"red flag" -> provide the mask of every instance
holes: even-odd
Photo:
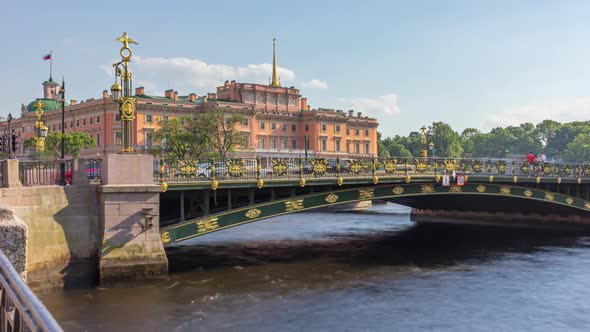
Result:
[[[51,54],[48,54],[43,56],[43,60],[51,60]]]

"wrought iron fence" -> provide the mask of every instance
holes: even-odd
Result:
[[[0,253],[0,331],[37,331],[52,332],[63,331],[56,321],[42,303],[38,299],[21,278],[8,259],[1,250]]]
[[[67,183],[71,183],[72,179],[72,160],[40,161],[25,161],[21,160],[19,163],[19,178],[23,186],[46,185],[50,185],[59,184],[61,177],[60,167],[62,162],[65,164],[65,175]]]
[[[332,159],[316,158],[234,158],[223,160],[187,160],[169,161],[157,158],[154,162],[154,180],[168,182],[191,182],[219,180],[220,181],[282,179],[344,178],[351,177],[391,177],[411,175],[440,175],[456,173],[471,175],[478,175],[544,177],[569,177],[578,178],[590,176],[590,164],[556,163],[537,163],[531,164],[523,160],[441,158],[399,157],[383,158]]]

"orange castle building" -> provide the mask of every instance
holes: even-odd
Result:
[[[201,112],[211,112],[221,108],[239,112],[244,115],[246,119],[238,128],[247,138],[247,144],[234,153],[246,157],[303,157],[306,151],[309,157],[324,158],[377,157],[377,119],[365,116],[359,112],[319,108],[314,110],[301,95],[300,90],[293,87],[282,87],[276,73],[276,55],[273,43],[273,68],[272,79],[269,85],[230,82],[226,81],[216,92],[201,96],[194,93],[181,97],[175,90],[166,90],[164,96],[146,96],[143,86],[135,89],[136,107],[136,118],[133,122],[133,142],[138,153],[147,153],[149,148],[161,144],[153,139],[154,133],[159,128],[158,123],[161,119],[169,119],[184,115],[198,116]],[[82,155],[91,156],[120,152],[122,143],[122,126],[119,116],[119,104],[111,99],[106,89],[101,98],[82,101],[71,100],[65,107],[65,132],[86,132],[98,143],[95,148],[83,151]],[[35,124],[37,120],[35,103],[40,99],[44,105],[44,122],[50,131],[61,131],[61,105],[56,99],[60,85],[51,79],[43,83],[43,96],[22,107],[20,117],[11,120],[10,129],[19,137],[16,155],[20,158],[26,156],[22,143],[25,139],[35,136]],[[0,132],[8,133],[8,121],[1,121]]]

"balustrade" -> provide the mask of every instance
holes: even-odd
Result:
[[[154,180],[160,182],[203,182],[215,180],[220,181],[302,179],[341,178],[399,177],[453,174],[479,175],[484,176],[577,178],[590,177],[590,165],[567,163],[536,163],[532,165],[525,161],[477,158],[442,158],[404,157],[343,159],[337,158],[238,158],[222,160],[167,160],[163,159],[154,161]]]

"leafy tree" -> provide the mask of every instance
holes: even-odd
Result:
[[[386,145],[382,139],[382,135],[379,131],[377,134],[377,143],[378,157],[381,158],[386,158],[390,157],[390,155]]]
[[[208,149],[206,142],[205,136],[201,131],[198,122],[189,116],[182,116],[177,118],[173,118],[166,120],[159,120],[160,129],[156,130],[154,134],[154,139],[161,142],[161,150],[152,150],[152,153],[158,154],[162,154],[168,158],[173,159],[197,159],[202,157]]]
[[[390,156],[395,157],[412,157],[412,153],[402,145],[394,142],[389,146],[388,151]]]
[[[45,150],[42,152],[35,151],[37,138],[33,137],[24,140],[23,144],[25,149],[33,150],[35,152],[31,152],[31,156],[46,159],[57,159],[61,158],[61,140],[62,136],[61,132],[53,131],[48,133],[45,139]],[[65,133],[64,137],[65,155],[77,158],[83,149],[89,149],[95,147],[96,143],[92,137],[87,132],[73,132],[69,133]]]
[[[590,133],[584,132],[577,135],[571,142],[567,144],[567,148],[564,154],[564,159],[569,162],[586,162],[590,161]]]
[[[448,124],[441,122],[433,122],[428,131],[428,136],[430,136],[432,142],[437,151],[437,155],[441,156],[454,157],[460,157],[463,152],[463,148],[461,145],[461,140],[460,135],[451,128]],[[427,149],[429,148],[425,147]]]
[[[246,145],[245,136],[239,131],[237,126],[246,119],[243,115],[235,111],[223,108],[216,108],[201,113],[197,119],[198,123],[197,127],[200,135],[203,135],[203,139],[206,144],[222,158],[226,158],[228,153],[234,151],[237,147]]]
[[[561,127],[561,123],[551,120],[547,119],[536,125],[535,129],[537,138],[541,141],[545,147],[549,141],[555,137],[556,133]]]
[[[546,149],[549,155],[561,156],[563,152],[567,149],[567,145],[571,142],[582,132],[590,133],[590,122],[586,121],[582,122],[577,121],[563,124],[555,133],[553,137],[549,138],[547,142]]]

